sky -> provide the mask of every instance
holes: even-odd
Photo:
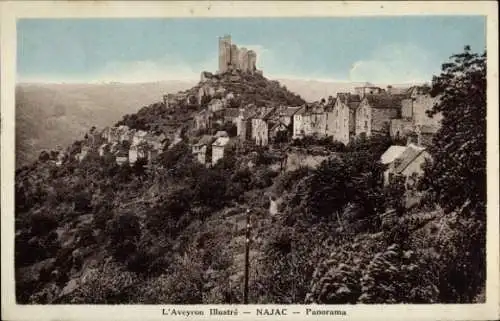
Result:
[[[430,81],[433,75],[438,74],[442,63],[447,61],[452,54],[462,52],[464,45],[470,45],[473,51],[483,51],[486,46],[485,16],[402,16],[398,17],[258,18],[134,18],[84,19],[22,19],[17,21],[17,82],[144,82],[164,80],[196,80],[203,70],[215,72],[218,66],[218,37],[229,33],[237,46],[252,49],[257,52],[257,66],[269,78],[307,79],[340,82],[404,83]]]

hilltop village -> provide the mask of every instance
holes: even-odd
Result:
[[[154,128],[143,129],[129,119],[99,132],[94,128],[87,134],[79,152],[71,154],[81,162],[93,149],[101,156],[114,155],[117,165],[134,164],[139,158],[150,162],[166,148],[171,148],[183,140],[189,142],[195,159],[209,168],[222,159],[227,148],[234,148],[245,142],[273,150],[278,146],[307,138],[325,139],[345,145],[359,138],[367,138],[377,135],[385,135],[405,144],[391,146],[380,160],[389,167],[386,180],[390,174],[403,174],[408,177],[416,172],[421,172],[420,167],[429,156],[425,149],[432,141],[433,136],[439,128],[441,119],[440,114],[430,118],[426,113],[439,98],[431,97],[428,86],[415,86],[407,88],[393,87],[382,88],[368,84],[355,88],[353,92],[343,92],[309,104],[299,99],[293,104],[281,103],[271,100],[259,99],[259,95],[251,96],[259,90],[259,83],[270,83],[270,90],[282,89],[278,82],[266,80],[256,66],[256,53],[232,44],[230,35],[219,38],[219,69],[217,73],[202,72],[198,85],[188,90],[163,96],[163,101],[152,106],[176,114],[179,110],[192,112],[181,119],[169,119]],[[68,152],[60,152],[54,159],[59,166],[69,157]],[[257,83],[256,89],[251,87],[251,83]]]

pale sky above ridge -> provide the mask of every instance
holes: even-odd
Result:
[[[486,45],[485,32],[485,18],[481,16],[408,16],[400,17],[261,18],[151,19],[23,19],[18,21],[17,46],[17,82],[145,82],[167,80],[197,80],[202,70],[215,72],[218,64],[218,37],[230,33],[235,44],[257,51],[257,66],[268,78],[305,79],[334,82],[410,83],[430,81],[433,74],[439,74],[440,66],[454,53],[461,52],[465,45],[470,45],[474,51],[483,51]]]

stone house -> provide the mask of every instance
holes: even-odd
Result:
[[[274,141],[280,134],[282,135],[286,135],[288,138],[289,136],[290,131],[289,130],[289,126],[286,125],[280,121],[272,125],[269,131],[269,137],[271,141]]]
[[[101,135],[103,139],[109,143],[111,143],[119,140],[119,138],[118,127],[107,127],[102,131]]]
[[[106,127],[101,131],[101,135],[104,140],[108,142],[111,142],[112,130],[113,127]]]
[[[400,118],[402,97],[382,94],[383,95],[366,95],[362,100],[356,110],[355,117],[355,121],[356,127],[355,132],[357,137],[364,134],[368,137],[377,134],[390,134],[390,125],[391,119]]]
[[[161,133],[160,135],[154,135],[153,133],[149,132],[144,138],[144,143],[145,143],[149,146],[148,150],[151,151],[162,151],[164,147],[164,145],[166,138],[165,134]]]
[[[294,139],[301,138],[305,136],[304,123],[304,118],[306,118],[306,105],[302,106],[294,113],[293,120],[292,128],[293,128],[292,134],[292,138]]]
[[[305,131],[306,135],[310,135],[325,136],[326,134],[326,115],[323,104],[315,104],[310,107],[310,112],[309,121],[310,127],[309,133]]]
[[[407,146],[392,145],[383,153],[380,160],[381,164],[385,165],[387,168],[384,172],[384,185],[388,185],[389,183],[389,174],[391,171],[391,166],[396,159],[406,150]]]
[[[229,137],[228,133],[225,131],[220,130],[222,131],[217,131],[215,135],[216,138],[223,137]]]
[[[297,107],[286,107],[281,110],[280,109],[279,117],[279,121],[288,127],[293,128],[293,121],[295,113],[299,111],[301,107]]]
[[[401,153],[399,148],[398,150],[398,154],[389,165],[384,176],[384,184],[386,185],[390,184],[392,180],[396,175],[404,178],[405,189],[410,190],[415,189],[417,182],[424,172],[422,167],[426,160],[430,160],[431,158],[430,154],[426,151],[425,147],[409,144]]]
[[[252,119],[258,115],[255,111],[247,109],[240,109],[240,113],[237,119],[237,136],[243,141],[252,139]]]
[[[134,164],[139,158],[147,158],[148,156],[148,149],[143,145],[145,144],[140,144],[138,145],[134,145],[130,147],[128,154],[128,160],[130,164]]]
[[[129,156],[126,151],[119,151],[116,155],[115,162],[120,166],[128,162],[129,158]]]
[[[225,109],[224,110],[224,121],[225,123],[229,122],[234,124],[237,125],[238,121],[238,117],[240,116],[240,112],[241,113],[239,108],[227,108]]]
[[[148,132],[141,130],[139,130],[135,132],[132,139],[131,146],[137,145],[142,142],[145,141],[146,135],[147,137]]]
[[[195,156],[196,160],[202,164],[206,164],[207,160],[207,150],[209,145],[210,145],[214,142],[215,138],[209,135],[205,135],[200,138],[200,139],[196,144],[192,145],[192,154]]]
[[[261,117],[256,117],[252,119],[252,138],[256,145],[263,146],[264,146],[268,145],[269,139],[268,134],[269,136],[269,129],[267,121]]]
[[[204,98],[206,99],[210,99],[211,98],[215,95],[215,91],[214,87],[209,85],[210,84],[204,84],[204,85],[200,87],[198,91],[197,100],[199,105],[202,105]]]
[[[432,135],[435,134],[440,127],[442,118],[442,115],[439,113],[430,118],[426,113],[431,110],[434,105],[439,99],[439,97],[432,97],[426,93],[426,89],[418,89],[421,87],[412,87],[408,94],[410,97],[402,100],[401,117],[400,119],[395,119],[391,121],[391,136],[394,137],[406,138],[413,135],[418,136],[425,141],[432,140]]]
[[[252,118],[252,138],[256,145],[263,146],[268,145],[269,141],[270,118],[273,117],[275,112],[276,112],[276,108],[269,108],[271,109],[266,109],[262,111],[259,115]]]
[[[218,161],[224,157],[224,151],[230,140],[230,138],[228,137],[218,137],[212,145],[212,165],[215,165]]]
[[[364,98],[367,95],[377,95],[382,94],[385,92],[384,89],[368,84],[367,84],[364,86],[356,87],[355,90],[355,94],[360,96],[360,98]]]
[[[356,109],[358,108],[361,99],[359,95],[355,95],[348,93],[338,93],[332,113],[333,118],[328,121],[333,127],[327,135],[332,133],[333,139],[347,145],[355,134]]]
[[[205,109],[194,115],[195,129],[198,130],[210,128],[210,121],[212,113],[209,110]]]
[[[215,98],[211,100],[208,105],[208,110],[212,112],[216,112],[221,110],[225,108],[224,103],[222,100],[223,99],[217,99]]]
[[[324,127],[325,133],[324,133],[328,138],[328,136],[333,137],[334,135],[334,128],[335,124],[334,109],[336,102],[336,98],[330,96],[327,103],[324,108],[325,122],[325,129]]]
[[[306,104],[306,105],[299,107],[298,110],[294,111],[292,125],[292,138],[295,139],[313,135],[326,136],[327,116],[323,104]]]
[[[120,138],[120,142],[124,142],[125,141],[130,142],[132,141],[134,136],[135,136],[136,131],[135,129],[131,129],[127,131],[122,133]]]
[[[402,119],[404,118],[399,118],[397,119],[392,119],[390,122],[390,134],[393,139],[398,139],[408,137],[414,132],[415,128],[413,121],[414,120]]]

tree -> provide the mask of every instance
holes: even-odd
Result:
[[[48,161],[50,158],[50,154],[46,151],[42,151],[39,156],[39,160],[43,162]]]
[[[466,46],[463,53],[453,55],[450,62],[443,64],[441,75],[433,77],[431,95],[441,97],[428,115],[432,116],[440,112],[443,117],[441,127],[435,136],[433,144],[429,149],[433,159],[432,166],[428,167],[426,174],[426,183],[435,194],[440,205],[448,212],[460,207],[467,202],[481,209],[485,207],[486,197],[486,52],[480,54],[471,52],[470,46]]]

